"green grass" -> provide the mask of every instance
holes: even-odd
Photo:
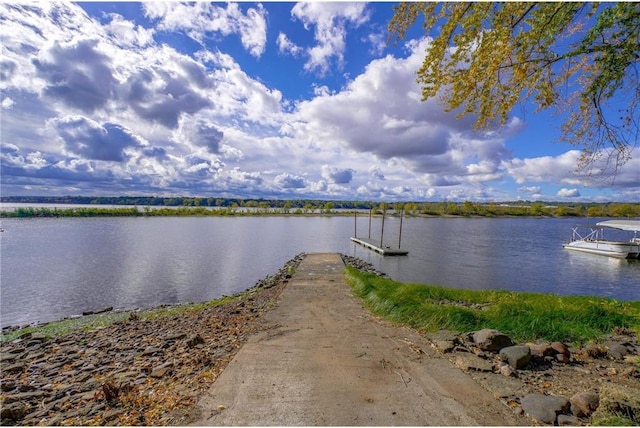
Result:
[[[580,344],[600,339],[618,327],[640,331],[640,301],[624,302],[606,298],[578,296],[559,296],[551,294],[516,292],[492,290],[471,290],[455,289],[423,284],[406,284],[362,272],[348,266],[344,275],[354,291],[374,313],[399,324],[407,325],[422,331],[435,331],[443,329],[464,332],[488,328],[497,329],[517,341],[533,341],[537,339],[568,342]]]
[[[612,414],[605,414],[601,416],[591,420],[590,423],[591,426],[637,426],[637,424],[632,420],[623,416]]]

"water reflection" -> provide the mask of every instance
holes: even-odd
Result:
[[[30,219],[7,219],[2,223],[7,231],[1,234],[0,319],[2,325],[54,320],[90,309],[105,307],[130,308],[180,302],[204,301],[245,290],[300,252],[342,252],[364,259],[398,281],[438,284],[451,287],[475,289],[500,289],[608,296],[624,300],[640,300],[640,263],[566,251],[560,246],[570,232],[574,219],[480,219],[404,218],[402,246],[410,251],[407,257],[383,257],[352,243],[354,220],[348,217],[193,217],[175,218],[154,218]],[[384,243],[393,246],[398,243],[399,218],[385,219]],[[358,227],[362,234],[368,232],[368,218],[362,218]],[[372,238],[379,237],[379,219],[373,219]]]

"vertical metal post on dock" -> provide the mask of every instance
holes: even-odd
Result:
[[[358,211],[354,210],[354,238],[357,238],[357,212]]]
[[[381,229],[380,247],[382,250],[383,246],[383,241],[384,227],[384,223],[386,211],[386,206],[383,206],[382,224]]]
[[[403,217],[404,209],[402,209],[400,215],[401,215],[400,220],[400,227],[398,245],[398,249],[401,249],[401,241],[402,231]]]
[[[372,208],[370,205],[369,219],[369,223],[368,238],[371,239],[371,230],[372,212]]]

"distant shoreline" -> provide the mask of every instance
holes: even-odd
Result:
[[[248,217],[280,217],[284,216],[303,217],[332,216],[347,217],[356,215],[360,217],[369,216],[369,210],[355,209],[289,209],[275,208],[257,209],[242,207],[185,207],[139,206],[103,207],[90,207],[51,208],[41,207],[20,207],[10,210],[0,210],[0,218],[6,219],[27,218],[60,218],[69,217],[73,218],[102,217]],[[603,213],[602,215],[578,214],[574,212],[539,212],[535,213],[507,210],[500,212],[474,213],[440,213],[399,210],[384,210],[385,215],[391,217],[400,217],[398,216],[425,218],[547,218],[570,217],[580,218],[597,217],[629,218],[640,217],[640,204],[636,204],[638,213],[631,215],[614,215]],[[384,213],[380,209],[372,210],[372,215],[378,217]]]
[[[629,218],[640,217],[640,203],[608,202],[602,203],[584,202],[527,201],[479,202],[466,201],[460,202],[443,201],[435,202],[424,201],[382,202],[345,200],[275,199],[264,199],[180,197],[96,197],[74,196],[55,197],[47,196],[2,196],[0,200],[0,218],[26,217],[64,217],[119,216],[330,216],[349,216],[355,213],[379,215],[385,213],[390,216],[429,217],[594,217]],[[1,204],[20,205],[8,210]]]

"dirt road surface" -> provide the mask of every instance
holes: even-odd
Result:
[[[423,338],[410,329],[395,327],[372,316],[352,293],[343,278],[344,265],[338,253],[308,254],[281,295],[276,307],[266,314],[268,329],[252,336],[198,403],[201,417],[192,425],[205,426],[219,425],[232,426],[245,425],[312,426],[400,425],[421,426],[520,425],[527,424],[464,373],[436,354]]]

